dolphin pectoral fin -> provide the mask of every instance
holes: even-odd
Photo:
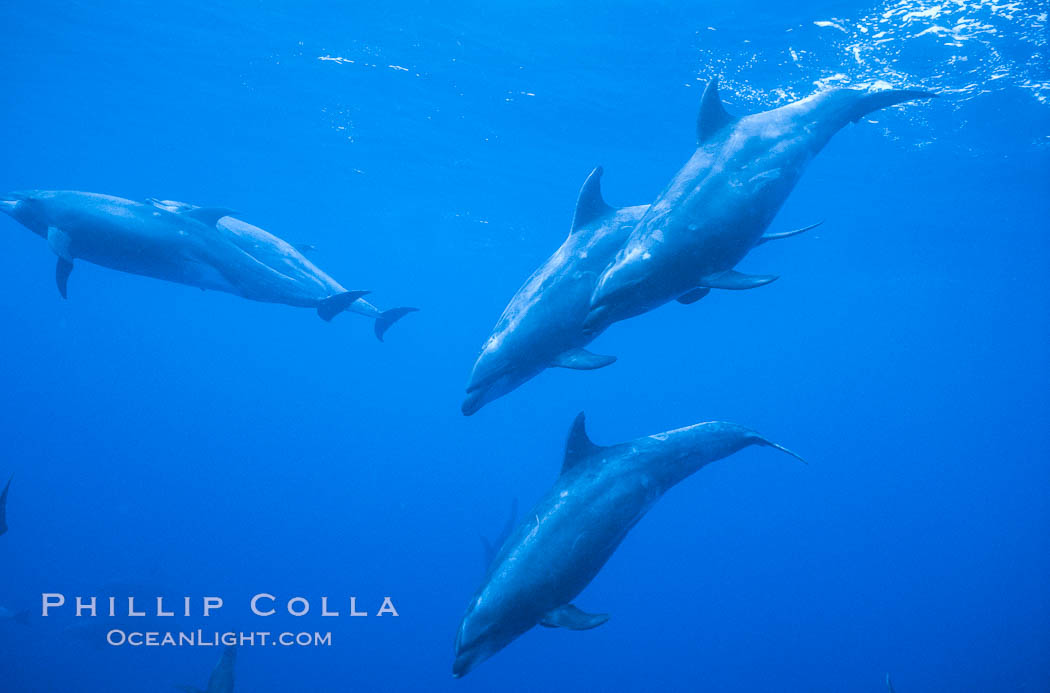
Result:
[[[56,267],[56,283],[60,294],[63,299],[67,299],[67,287],[68,279],[73,269],[73,263],[65,258],[58,257]]]
[[[779,277],[775,275],[750,275],[732,270],[703,277],[700,282],[700,286],[711,288],[733,290],[744,290],[759,287],[771,283]]]
[[[48,245],[55,255],[72,262],[71,249],[71,240],[68,234],[57,227],[49,226],[47,230],[47,239]]]
[[[573,630],[587,630],[600,626],[609,620],[609,614],[589,614],[581,610],[572,604],[567,604],[549,611],[540,621],[540,625],[553,628],[561,627]]]
[[[609,365],[616,361],[616,357],[612,356],[595,354],[579,347],[562,353],[556,357],[552,362],[552,366],[578,370],[592,370],[601,368]]]
[[[370,293],[370,291],[349,291],[334,295],[322,300],[317,308],[318,315],[325,321],[331,321],[334,317],[348,308],[355,301],[359,298]]]
[[[49,226],[47,230],[47,244],[58,259],[56,270],[56,282],[60,293],[63,298],[67,297],[66,287],[69,275],[73,267],[73,259],[71,253],[71,240],[68,234],[57,227]]]
[[[208,226],[214,226],[222,217],[235,215],[234,211],[226,208],[214,207],[199,207],[179,212],[183,216],[192,218],[203,223]]]
[[[698,287],[683,294],[676,299],[678,302],[684,305],[689,305],[698,301],[706,296],[710,291],[710,287]]]
[[[398,307],[384,311],[376,318],[374,326],[374,333],[379,341],[383,343],[385,333],[393,324],[406,315],[412,312],[416,312],[420,309],[412,307]]]
[[[760,245],[770,241],[788,238],[805,232],[813,229],[823,224],[823,220],[814,224],[801,228],[783,232],[773,233],[767,233],[761,237],[756,245]]]

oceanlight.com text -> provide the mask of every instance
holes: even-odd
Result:
[[[332,645],[331,632],[238,632],[192,631],[160,632],[126,631],[119,629],[112,629],[106,635],[107,645],[117,647],[206,647],[231,646],[251,647],[258,646],[303,647],[328,647]]]

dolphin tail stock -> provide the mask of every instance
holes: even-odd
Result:
[[[322,300],[318,306],[317,311],[320,318],[326,321],[330,321],[338,314],[348,309],[353,302],[371,292],[366,290],[364,291],[348,291],[334,295]]]
[[[859,93],[857,99],[851,106],[847,115],[850,121],[855,122],[866,115],[883,108],[919,99],[937,98],[937,94],[929,91],[917,89],[892,89],[886,90]]]
[[[374,328],[375,335],[380,342],[384,342],[384,336],[387,331],[393,324],[406,315],[413,312],[417,312],[420,309],[413,307],[397,307],[381,312],[376,318]]]

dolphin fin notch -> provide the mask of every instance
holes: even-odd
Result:
[[[539,624],[547,627],[556,628],[560,627],[572,630],[589,630],[606,623],[609,619],[609,614],[588,614],[572,604],[567,604],[550,611],[542,617]]]
[[[580,190],[571,226],[570,235],[586,224],[609,213],[614,209],[603,200],[600,185],[600,181],[604,169],[599,165],[589,174]]]
[[[592,442],[586,431],[585,420],[585,414],[581,411],[574,420],[571,426],[566,443],[563,465],[560,474],[562,476],[580,463],[603,450],[604,448]]]
[[[553,366],[577,370],[595,370],[609,365],[616,361],[618,357],[612,356],[595,354],[582,348],[574,348],[556,356],[552,362]]]
[[[804,227],[783,232],[769,233],[762,235],[756,245],[761,245],[770,241],[788,238],[805,232],[821,226],[825,221],[822,220],[814,224]]]
[[[718,89],[718,78],[713,78],[707,83],[702,99],[697,121],[697,142],[699,146],[710,140],[719,130],[735,121],[734,117],[727,112],[721,100]]]
[[[676,299],[678,302],[684,305],[689,305],[698,301],[710,293],[710,287],[697,287],[683,294]]]
[[[399,307],[385,310],[375,319],[374,332],[379,341],[383,343],[385,333],[393,324],[406,315],[412,312],[416,312],[420,309],[413,307]]]
[[[233,216],[237,213],[230,209],[218,207],[198,207],[179,212],[181,216],[192,218],[208,226],[215,226],[220,219],[227,216]]]
[[[766,285],[778,279],[778,275],[750,275],[732,270],[722,272],[707,276],[701,279],[700,286],[710,288],[733,290],[743,290],[755,288]]]
[[[350,305],[359,298],[370,293],[370,291],[349,291],[334,295],[322,300],[317,308],[318,315],[325,321],[331,321],[335,316],[349,308]]]

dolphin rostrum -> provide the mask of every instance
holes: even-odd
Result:
[[[776,280],[775,275],[747,275],[732,269],[755,245],[794,234],[763,234],[811,160],[840,128],[876,110],[915,99],[930,98],[935,94],[918,90],[871,91],[849,88],[831,89],[773,110],[737,118],[728,113],[720,100],[716,80],[710,80],[703,95],[697,126],[697,150],[641,218],[611,265],[603,272],[592,298],[585,329],[599,332],[614,322],[644,313],[672,300],[690,304],[714,289],[740,290],[762,286]]]
[[[234,693],[234,669],[236,657],[236,646],[227,646],[212,672],[206,689],[202,691],[192,686],[175,686],[185,693]]]
[[[9,479],[0,495],[0,536],[7,532],[8,528],[6,521],[6,509],[8,493],[13,477],[12,475]]]
[[[57,257],[56,280],[60,294],[66,298],[68,279],[75,259],[126,272],[231,293],[252,300],[315,308],[326,321],[347,310],[375,318],[375,333],[380,339],[388,327],[413,308],[399,308],[382,312],[361,299],[368,291],[347,291],[288,244],[263,230],[229,217],[231,210],[161,202],[146,204],[107,195],[70,191],[34,191],[0,196],[0,209],[43,238]]]
[[[666,491],[704,466],[754,444],[769,446],[798,457],[785,448],[744,427],[724,422],[702,423],[608,447],[595,445],[585,433],[584,415],[578,415],[570,431],[561,472],[552,489],[531,510],[503,544],[468,607],[457,634],[453,675],[463,676],[537,624],[583,631],[606,623],[609,615],[584,613],[571,602],[591,582],[627,534]]]
[[[593,354],[584,349],[597,335],[584,335],[582,328],[599,275],[610,262],[646,209],[644,205],[617,209],[606,205],[599,186],[603,170],[599,167],[591,172],[581,188],[568,237],[554,254],[527,279],[508,304],[477,358],[467,388],[467,396],[462,405],[462,412],[469,416],[486,404],[513,390],[545,369],[553,366],[583,370],[597,369],[613,363],[616,357]]]

